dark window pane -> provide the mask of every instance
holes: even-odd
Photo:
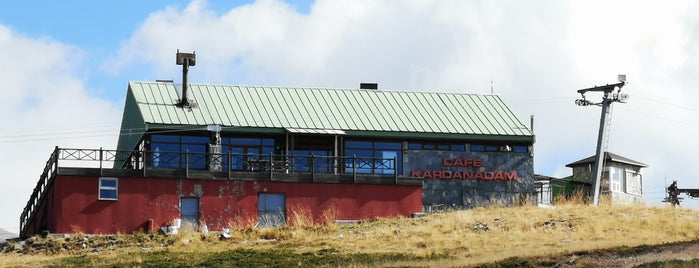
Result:
[[[152,135],[151,137],[151,141],[154,142],[164,142],[179,143],[180,138],[179,136],[167,135]]]
[[[498,147],[497,146],[489,145],[485,147],[485,150],[489,152],[494,152],[498,151]]]
[[[375,149],[391,149],[398,150],[402,149],[401,144],[400,142],[375,142],[374,145]]]
[[[101,199],[117,199],[117,192],[118,191],[114,190],[101,189],[99,193],[100,196],[98,197]]]
[[[274,139],[262,139],[262,145],[265,146],[274,146]]]
[[[206,146],[204,145],[186,144],[182,144],[182,152],[197,153],[205,153],[206,151]]]
[[[151,147],[153,151],[160,152],[179,152],[179,144],[159,143],[153,143]]]
[[[274,152],[274,147],[262,147],[262,154],[268,155]]]
[[[182,143],[190,143],[203,144],[207,144],[209,143],[209,139],[208,137],[194,136],[182,136]]]
[[[437,148],[440,150],[449,150],[450,148],[450,146],[445,144],[439,144]]]
[[[470,148],[471,151],[476,152],[481,152],[485,151],[485,146],[483,145],[471,145]]]
[[[452,144],[451,146],[451,150],[458,151],[465,151],[465,145],[461,144]]]
[[[422,144],[418,143],[409,143],[408,148],[408,149],[413,150],[418,150],[422,149]]]
[[[513,146],[513,152],[518,153],[527,153],[528,151],[528,147],[526,146]]]
[[[357,141],[346,141],[345,143],[345,147],[348,148],[363,148],[370,149],[372,148],[372,144],[371,142]]]
[[[258,146],[261,145],[261,140],[258,138],[231,138],[231,144],[236,145],[254,145]]]
[[[346,156],[351,157],[354,155],[354,156],[359,157],[372,157],[372,150],[360,149],[350,149],[346,150]]]
[[[115,180],[101,179],[100,182],[100,187],[116,187],[117,185],[117,181]]]
[[[436,146],[433,144],[424,144],[423,147],[423,149],[428,150],[432,150],[436,149]]]

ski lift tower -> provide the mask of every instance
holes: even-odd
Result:
[[[592,175],[593,187],[594,187],[593,206],[599,206],[599,200],[601,181],[601,177],[603,166],[603,158],[606,148],[603,150],[603,145],[608,143],[607,142],[608,135],[606,135],[610,124],[611,116],[610,107],[613,102],[624,102],[628,99],[628,95],[620,93],[621,89],[626,83],[626,75],[618,75],[618,83],[592,87],[578,90],[577,92],[582,95],[582,99],[578,99],[574,102],[579,106],[585,106],[594,105],[602,107],[599,131],[597,143],[595,163]],[[585,94],[588,92],[603,92],[603,97],[601,102],[597,103],[592,102],[586,99]]]

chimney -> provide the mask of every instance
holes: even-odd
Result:
[[[176,56],[176,64],[184,66],[183,67],[182,90],[182,97],[180,101],[176,105],[180,107],[192,107],[187,97],[188,81],[188,70],[190,66],[195,66],[195,62],[196,56],[194,52],[190,53],[185,53],[179,52],[178,48]]]
[[[377,90],[378,90],[378,83],[360,83],[360,89]]]

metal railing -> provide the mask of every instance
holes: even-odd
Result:
[[[146,177],[148,170],[161,169],[184,169],[187,178],[190,170],[204,170],[226,172],[231,180],[231,172],[268,172],[271,180],[275,174],[292,174],[296,173],[310,174],[314,180],[316,174],[351,174],[356,184],[358,175],[385,175],[392,176],[397,184],[399,172],[397,158],[360,157],[354,156],[336,156],[292,155],[215,153],[194,152],[136,151],[125,151],[97,149],[69,149],[56,147],[47,161],[44,169],[20,217],[20,236],[24,236],[35,216],[53,182],[60,167],[98,168],[101,176],[104,169],[112,169],[116,168],[138,170]]]
[[[20,237],[25,236],[27,229],[36,215],[36,211],[43,202],[46,192],[51,186],[55,178],[58,167],[58,161],[60,149],[56,146],[48,160],[42,173],[20,217]]]

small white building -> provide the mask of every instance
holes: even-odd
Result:
[[[609,152],[605,152],[601,182],[601,195],[607,194],[611,195],[611,200],[613,204],[630,204],[643,202],[643,192],[642,187],[643,183],[641,169],[648,166],[647,165],[637,161],[615,154]],[[595,162],[595,155],[590,157],[565,165],[573,169],[572,181],[584,183],[593,184],[592,174]],[[595,189],[590,189],[589,193],[593,193]]]

